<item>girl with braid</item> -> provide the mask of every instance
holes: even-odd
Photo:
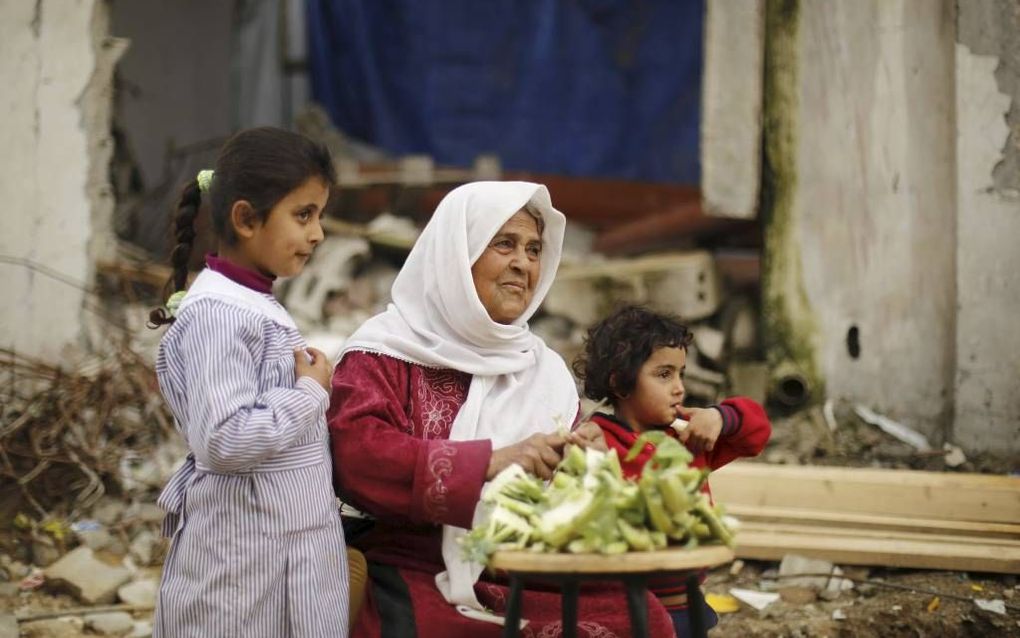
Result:
[[[325,419],[332,369],[322,352],[307,347],[288,312],[271,295],[273,280],[299,274],[324,235],[319,221],[336,178],[328,150],[299,135],[270,127],[241,131],[225,143],[213,171],[204,171],[184,188],[175,218],[176,246],[171,256],[174,270],[168,304],[149,315],[153,326],[170,325],[161,342],[156,367],[160,388],[191,451],[184,464],[173,476],[157,501],[167,512],[163,533],[171,538],[157,601],[154,636],[336,637],[348,634],[348,566],[343,533],[334,498]],[[193,223],[202,199],[207,199],[218,247],[185,294],[187,266],[195,234]]]

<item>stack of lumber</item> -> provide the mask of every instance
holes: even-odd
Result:
[[[1020,477],[896,470],[734,463],[713,473],[710,480],[714,500],[741,521],[735,554],[742,558],[777,560],[790,553],[846,564],[1010,573],[1020,573]]]

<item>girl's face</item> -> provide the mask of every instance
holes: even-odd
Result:
[[[615,403],[616,416],[632,427],[637,432],[644,432],[650,429],[659,429],[672,423],[679,415],[685,393],[683,382],[686,362],[686,349],[681,347],[660,347],[654,351],[641,367],[638,373],[634,389],[624,398],[618,398]]]
[[[329,189],[321,179],[313,177],[289,193],[273,207],[264,222],[255,221],[251,224],[241,227],[235,226],[239,239],[236,258],[243,265],[277,277],[293,277],[301,272],[315,248],[325,237],[319,220],[329,196]]]
[[[471,270],[476,292],[491,319],[497,323],[510,324],[524,313],[531,302],[540,274],[542,243],[536,219],[523,209],[509,219],[496,234],[474,264]]]

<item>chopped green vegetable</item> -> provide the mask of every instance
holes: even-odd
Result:
[[[709,470],[689,467],[693,457],[683,444],[659,431],[643,433],[628,453],[626,459],[634,459],[648,443],[656,445],[656,451],[645,465],[638,480],[625,479],[617,453],[567,446],[562,461],[548,484],[528,474],[518,464],[511,465],[494,478],[483,491],[482,502],[489,511],[487,518],[468,533],[464,540],[464,551],[469,560],[484,562],[493,552],[503,549],[526,549],[530,551],[615,554],[660,549],[672,542],[691,548],[705,542],[720,542],[733,546],[733,519],[722,515],[700,490]]]

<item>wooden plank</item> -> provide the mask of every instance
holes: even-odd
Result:
[[[860,538],[869,538],[879,542],[890,539],[912,541],[967,545],[978,544],[996,547],[1004,547],[1020,550],[1020,538],[987,538],[960,534],[887,530],[864,527],[842,526],[838,527],[785,523],[769,523],[748,521],[741,523],[740,532],[746,531],[750,533],[759,532],[784,533],[796,535],[836,535]]]
[[[738,534],[736,554],[739,558],[763,560],[780,560],[787,554],[793,553],[809,557],[818,558],[841,564],[871,565],[964,571],[977,571],[1015,574],[1020,573],[1020,550],[985,544],[964,545],[934,541],[878,540],[840,535],[836,532],[824,535],[803,535],[765,531],[746,531]]]
[[[500,551],[493,554],[489,563],[489,568],[526,573],[641,573],[661,571],[680,571],[720,565],[732,561],[734,557],[733,550],[724,545],[708,545],[692,549],[686,549],[681,546],[646,552],[630,552],[614,555],[559,553],[543,553],[527,551]]]
[[[985,538],[997,538],[1020,539],[1020,525],[1003,523],[992,523],[864,514],[799,508],[786,508],[748,505],[728,503],[725,508],[726,512],[740,519],[742,523],[751,522],[792,523],[825,526],[842,525],[848,526],[867,527],[877,530],[893,530],[936,533],[954,533]]]
[[[811,508],[877,515],[963,521],[1020,524],[1020,478],[971,474],[806,466],[781,466],[746,462],[731,464],[713,473],[710,480],[715,500],[727,506],[744,505],[793,508]]]
[[[741,234],[749,237],[751,233],[758,232],[758,225],[756,221],[714,218],[705,214],[700,202],[691,202],[665,210],[639,217],[633,216],[633,220],[600,232],[593,245],[593,250],[609,255],[630,255],[682,245],[683,240],[715,237]]]

